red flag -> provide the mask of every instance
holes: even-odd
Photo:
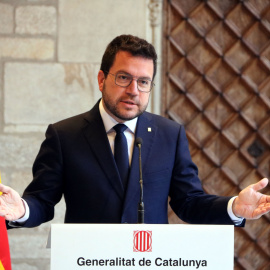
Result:
[[[0,270],[11,270],[11,264],[10,255],[8,238],[7,231],[5,223],[5,219],[2,217],[0,217]]]

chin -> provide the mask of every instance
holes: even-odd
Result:
[[[139,115],[135,114],[121,114],[117,116],[117,117],[123,121],[126,121],[131,120],[137,117]]]

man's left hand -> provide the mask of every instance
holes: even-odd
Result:
[[[260,190],[266,187],[268,183],[268,178],[264,178],[255,184],[251,185],[244,189],[239,193],[239,195],[234,201],[232,208],[233,212],[236,216],[248,219],[257,219],[261,217],[263,215],[269,212],[270,212],[270,196],[265,195],[258,192]]]

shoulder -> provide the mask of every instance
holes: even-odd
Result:
[[[143,132],[149,128],[150,127],[152,127],[152,130],[155,134],[160,140],[166,141],[169,143],[177,142],[177,141],[185,136],[185,131],[184,126],[176,122],[161,116],[154,114],[146,112],[140,116],[140,117],[138,121],[138,132]]]
[[[94,122],[102,120],[101,119],[100,113],[98,107],[99,101],[98,101],[91,110],[74,116],[67,118],[50,125],[51,126],[58,130],[77,128],[81,128],[85,126],[89,123]]]
[[[184,126],[174,121],[169,119],[162,116],[147,112],[146,112],[142,115],[156,126],[159,128],[165,128],[171,130],[178,130],[182,128]]]
[[[84,113],[67,118],[52,124],[50,126],[54,127],[57,130],[61,130],[70,129],[78,127],[81,127],[85,125],[86,124],[86,120],[89,116],[90,112],[86,112]]]

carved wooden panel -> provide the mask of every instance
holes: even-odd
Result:
[[[270,177],[270,0],[248,0],[244,1],[222,0],[210,0],[206,1],[192,0],[165,0],[164,9],[163,79],[163,105],[162,112],[167,117],[185,125],[187,136],[189,140],[192,158],[199,168],[199,174],[205,191],[212,194],[228,196],[237,195],[241,189],[265,177]],[[259,220],[247,221],[245,228],[235,228],[235,269],[270,269],[270,215],[266,215]],[[170,223],[178,223],[182,222],[170,211]],[[270,187],[263,189],[265,194],[270,194]]]

